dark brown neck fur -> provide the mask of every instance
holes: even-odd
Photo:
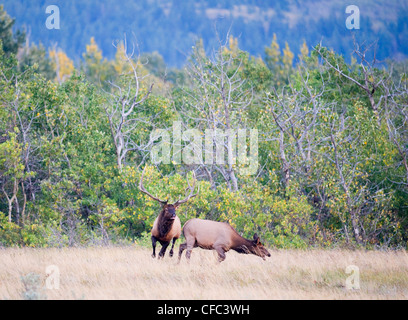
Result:
[[[165,212],[164,208],[163,208],[159,216],[158,221],[158,227],[159,237],[161,238],[166,236],[170,231],[173,225],[174,221],[174,219],[169,219],[165,217]]]
[[[232,249],[239,253],[243,253],[246,254],[250,253],[249,250],[249,248],[253,247],[254,245],[253,241],[246,239],[241,236],[234,230],[235,235],[234,233],[231,249]]]

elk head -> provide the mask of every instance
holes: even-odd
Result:
[[[264,260],[265,260],[265,256],[269,257],[271,256],[269,252],[263,245],[260,241],[260,240],[257,234],[255,233],[253,237],[253,239],[252,244],[254,245],[249,247],[249,251],[253,254],[254,254],[260,257]]]

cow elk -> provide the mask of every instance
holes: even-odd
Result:
[[[270,253],[268,251],[262,244],[257,234],[254,233],[253,240],[246,239],[242,237],[236,232],[234,228],[227,223],[207,220],[195,219],[191,219],[186,222],[183,228],[183,233],[187,242],[180,245],[179,252],[179,262],[183,252],[186,248],[186,259],[190,259],[192,249],[196,247],[212,250],[217,250],[219,263],[226,259],[225,253],[231,249],[239,253],[249,254],[253,254],[265,259],[266,256],[270,257]]]
[[[193,194],[195,187],[196,179],[193,171],[193,185],[191,186],[187,179],[188,186],[186,190],[186,197],[182,200],[177,200],[174,204],[169,204],[167,200],[162,200],[149,193],[143,186],[143,182],[144,170],[139,183],[139,190],[160,203],[162,207],[161,212],[155,220],[151,232],[151,237],[153,249],[152,257],[156,258],[155,248],[156,250],[156,242],[159,241],[162,246],[158,256],[159,259],[164,257],[167,248],[172,240],[172,246],[169,255],[173,257],[173,251],[176,240],[181,236],[181,223],[179,218],[176,214],[176,210],[178,206],[186,202],[198,194]]]

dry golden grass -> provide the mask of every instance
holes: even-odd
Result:
[[[152,259],[150,249],[134,247],[94,247],[88,248],[42,249],[8,249],[0,250],[0,299],[22,299],[25,288],[20,277],[33,273],[40,275],[41,292],[49,299],[408,299],[408,257],[405,251],[392,252],[331,250],[283,250],[271,251],[271,257],[264,261],[258,257],[250,255],[240,255],[234,252],[228,252],[226,260],[219,265],[216,261],[214,252],[194,248],[191,263],[187,264],[184,256],[178,265],[176,255],[172,258],[167,257],[160,261]],[[50,265],[56,265],[60,272],[60,289],[45,289],[46,278],[45,269]],[[347,290],[346,285],[347,274],[345,268],[350,265],[355,265],[359,268],[360,290]]]

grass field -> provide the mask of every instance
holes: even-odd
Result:
[[[183,256],[181,263],[177,264],[176,254],[172,259],[167,255],[164,260],[152,260],[150,249],[134,247],[93,247],[87,248],[41,249],[0,249],[0,299],[20,299],[34,297],[45,299],[408,299],[408,256],[406,251],[385,252],[379,251],[315,250],[271,250],[271,257],[264,261],[258,257],[228,252],[226,260],[220,264],[216,262],[216,257],[213,252],[194,248],[190,265]],[[350,289],[347,283],[347,277],[359,275],[359,289]],[[353,265],[357,267],[352,273],[346,273],[346,268]],[[354,279],[351,284],[356,284],[358,279]]]

